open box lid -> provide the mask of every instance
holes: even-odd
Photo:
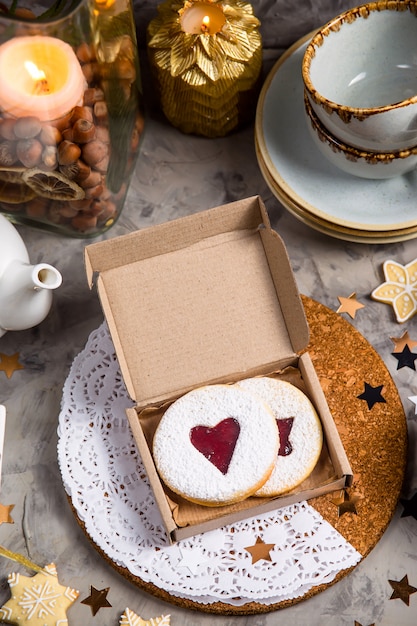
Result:
[[[283,241],[271,227],[262,199],[256,196],[87,246],[85,250],[86,273],[91,288],[96,272],[98,292],[128,392],[139,408],[173,399],[195,387],[222,381],[232,382],[243,377],[263,374],[280,369],[293,361],[295,355],[307,347],[309,337],[307,321]]]

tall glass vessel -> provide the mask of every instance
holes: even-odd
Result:
[[[94,237],[104,232],[114,224],[121,212],[138,152],[143,126],[142,98],[136,36],[131,0],[56,0],[49,2],[31,4],[31,10],[0,9],[0,211],[13,222],[26,224],[73,237]]]

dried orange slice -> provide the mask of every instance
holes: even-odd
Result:
[[[6,167],[2,166],[0,169],[0,181],[5,181],[14,183],[15,182],[22,182],[22,175],[27,169],[23,167],[13,167],[15,166]]]
[[[0,180],[0,201],[5,203],[12,204],[20,204],[28,201],[34,198],[36,195],[35,191],[25,184],[21,184],[7,181]]]
[[[51,199],[62,200],[79,200],[84,198],[85,194],[84,190],[76,183],[57,171],[46,171],[36,168],[32,168],[23,173],[22,177],[28,186],[35,191],[37,195]]]

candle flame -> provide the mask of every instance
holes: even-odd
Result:
[[[33,80],[34,84],[34,89],[33,87],[34,94],[38,95],[49,92],[49,88],[45,73],[37,67],[37,65],[31,61],[25,61],[24,64],[25,68]]]
[[[210,19],[209,16],[206,15],[202,20],[201,31],[204,32],[209,32],[210,23]]]
[[[25,67],[28,72],[33,80],[45,80],[46,78],[45,73],[37,67],[37,65],[31,61],[25,61],[24,64]]]

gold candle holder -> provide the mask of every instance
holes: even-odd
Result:
[[[239,0],[188,0],[181,2],[168,0],[158,7],[158,14],[148,25],[148,51],[151,69],[159,96],[162,110],[169,122],[183,132],[212,137],[220,137],[251,121],[255,110],[262,64],[262,41],[258,28],[261,22],[254,16],[252,5]]]

